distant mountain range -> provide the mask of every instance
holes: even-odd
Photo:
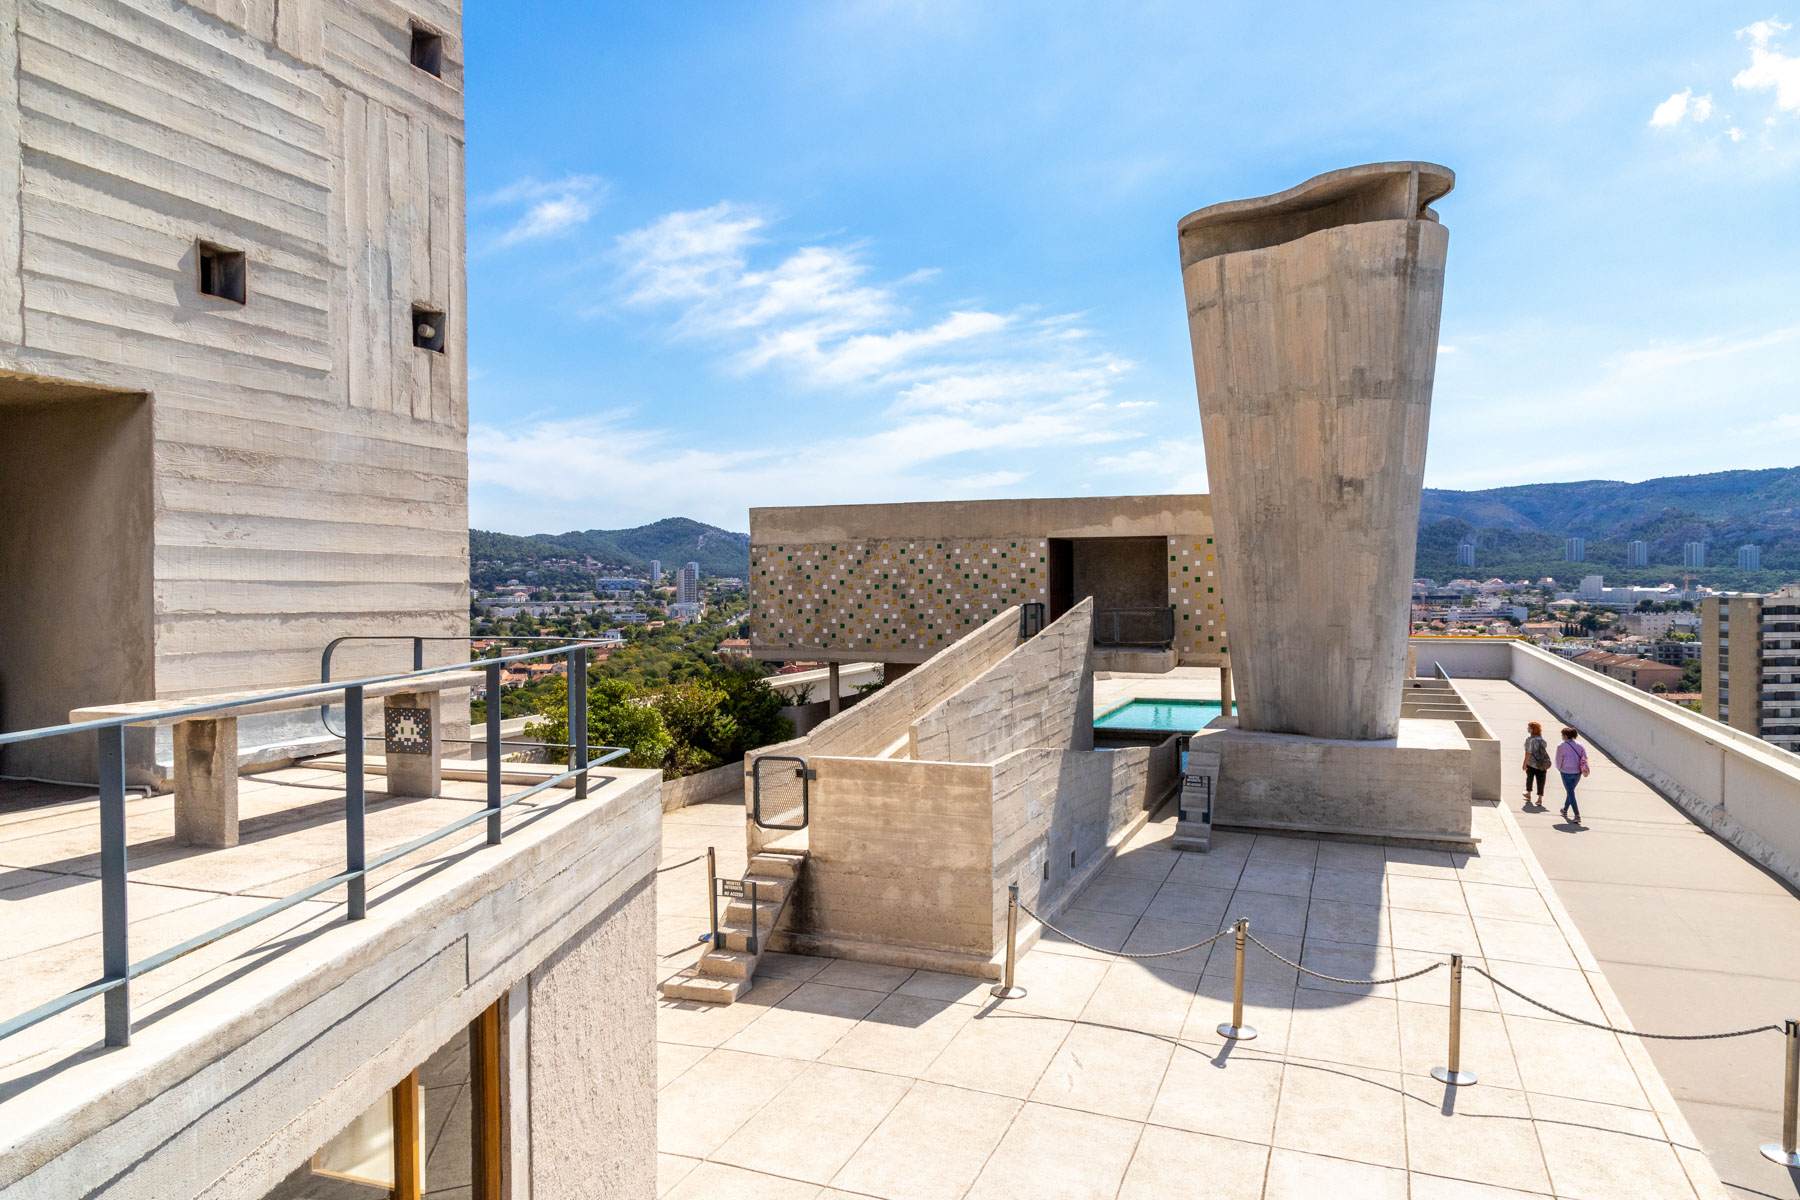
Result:
[[[698,563],[702,576],[746,578],[748,574],[748,534],[730,531],[685,518],[667,518],[645,526],[614,530],[593,530],[523,536],[470,529],[471,562],[488,561],[525,564],[552,558],[590,556],[608,565],[644,570],[652,560],[660,560],[665,573],[672,573],[691,560]]]
[[[1418,547],[1419,574],[1435,578],[1458,575],[1553,575],[1560,577],[1599,572],[1628,583],[1680,574],[1683,544],[1696,541],[1707,543],[1708,566],[1700,578],[1712,586],[1761,587],[1800,572],[1800,467],[1657,478],[1637,483],[1602,481],[1525,485],[1476,491],[1424,490]],[[1754,574],[1737,572],[1737,549],[1746,543],[1759,545],[1762,570]],[[1636,539],[1648,543],[1650,567],[1627,568],[1627,544]],[[1586,564],[1564,562],[1564,538],[1586,538]],[[1457,566],[1456,546],[1472,537],[1478,546],[1475,570]]]

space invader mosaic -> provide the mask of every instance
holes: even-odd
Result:
[[[1047,600],[1047,542],[1018,535],[959,539],[898,538],[751,547],[752,640],[761,646],[820,651],[932,653],[962,637],[1013,604]]]
[[[1213,537],[1171,536],[1168,540],[1168,574],[1170,603],[1175,609],[1176,645],[1181,661],[1208,664],[1228,658],[1223,598],[1219,580],[1214,541]]]

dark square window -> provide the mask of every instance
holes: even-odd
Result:
[[[440,353],[445,352],[445,330],[446,318],[444,313],[415,306],[413,310],[413,344],[417,347]]]
[[[443,36],[415,23],[411,28],[411,64],[435,77],[442,77],[443,57]]]
[[[197,247],[198,283],[200,293],[244,304],[247,296],[247,262],[245,253],[202,242]]]

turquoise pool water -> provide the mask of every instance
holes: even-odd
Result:
[[[1096,718],[1095,729],[1108,729],[1180,732],[1196,732],[1221,714],[1222,708],[1218,701],[1176,700],[1139,698],[1130,700],[1107,711]]]

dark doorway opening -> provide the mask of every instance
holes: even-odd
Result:
[[[1049,621],[1055,621],[1067,612],[1076,603],[1073,560],[1073,544],[1070,539],[1052,538],[1048,540],[1048,577]]]

